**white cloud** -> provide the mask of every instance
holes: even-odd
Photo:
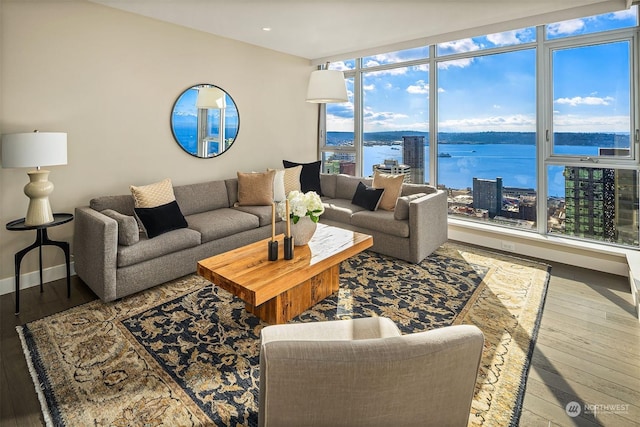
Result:
[[[398,68],[394,68],[383,70],[376,71],[367,73],[366,76],[376,76],[374,77],[389,75],[403,75],[407,73],[408,67],[400,67]]]
[[[353,132],[354,128],[354,123],[353,118],[345,117],[341,117],[329,114],[327,114],[326,123],[327,121],[327,131],[334,131]]]
[[[470,38],[455,41],[442,43],[438,44],[438,48],[441,54],[453,54],[458,53],[476,51],[482,47],[475,42]]]
[[[554,36],[574,34],[582,30],[585,26],[585,21],[582,19],[573,19],[575,20],[570,20],[552,24],[549,24],[547,27],[549,35]]]
[[[464,68],[469,66],[473,63],[474,59],[475,58],[462,58],[464,59],[460,59],[443,62],[439,62],[438,65],[438,69],[448,69],[449,67],[453,67]]]
[[[554,101],[555,103],[563,105],[569,105],[573,107],[580,105],[609,105],[615,99],[611,97],[599,97],[590,96],[586,97],[560,98]]]
[[[374,84],[371,84],[367,85],[363,85],[363,90],[366,91],[371,91],[375,90],[375,86]]]
[[[429,84],[427,83],[423,80],[418,80],[416,83],[407,87],[406,91],[411,94],[429,94]]]
[[[535,117],[523,115],[513,115],[509,116],[503,116],[481,117],[458,119],[444,120],[439,123],[439,130],[446,132],[472,132],[495,131],[510,131],[531,132],[535,131],[536,122]]]
[[[554,124],[554,131],[559,132],[629,132],[630,127],[629,116],[588,116],[566,115],[554,114],[553,122]]]
[[[351,70],[352,68],[346,65],[344,61],[335,61],[337,62],[332,62],[330,66],[330,69],[335,70],[345,71],[346,70]]]
[[[630,9],[627,9],[611,13],[611,18],[615,20],[625,20],[633,18],[635,18],[636,14],[633,8],[628,8]]]
[[[498,46],[502,46],[518,44],[520,43],[518,36],[518,31],[509,31],[500,33],[492,34],[486,36],[489,41],[494,44]]]

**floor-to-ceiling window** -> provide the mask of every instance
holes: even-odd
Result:
[[[638,247],[639,151],[638,130],[638,27],[637,6],[630,10],[449,42],[332,64],[332,68],[344,69],[351,102],[326,106],[327,139],[321,150],[328,171],[370,176],[374,169],[409,175],[411,180],[430,183],[448,191],[450,216],[460,219],[615,244]],[[328,157],[340,159],[346,165],[329,167]],[[346,144],[341,158],[336,148]]]

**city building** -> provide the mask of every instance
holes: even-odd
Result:
[[[398,160],[391,159],[387,159],[381,164],[377,164],[373,166],[373,172],[378,171],[385,174],[404,175],[404,182],[411,183],[411,166],[404,164],[399,164]]]
[[[410,180],[408,182],[421,184],[425,182],[424,167],[425,163],[424,152],[425,140],[424,136],[403,136],[403,162],[411,167]]]
[[[502,178],[499,177],[494,180],[482,179],[473,177],[473,207],[476,209],[486,209],[490,218],[492,218],[502,213]]]

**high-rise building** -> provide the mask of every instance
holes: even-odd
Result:
[[[502,213],[502,178],[498,177],[494,180],[482,179],[473,177],[473,207],[476,209],[487,209],[490,219]]]
[[[615,220],[616,212],[615,169],[576,167],[566,166],[564,171],[565,183],[565,234],[608,241],[616,241],[616,229]]]
[[[425,168],[424,149],[424,136],[403,136],[403,162],[409,166],[411,170],[410,178],[409,182],[421,184],[425,183],[424,168]]]
[[[396,175],[404,175],[404,182],[410,183],[411,177],[411,169],[408,165],[404,164],[399,164],[397,160],[391,159],[387,159],[383,162],[385,163],[373,165],[373,172],[378,171],[382,173]]]

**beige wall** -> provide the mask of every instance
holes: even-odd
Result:
[[[68,165],[49,167],[55,189],[50,199],[54,212],[72,212],[76,206],[85,205],[94,196],[127,193],[129,184],[143,185],[169,176],[177,185],[236,176],[236,171],[254,171],[280,166],[283,158],[305,162],[316,160],[317,106],[304,102],[307,80],[312,67],[307,60],[141,17],[80,0],[1,0],[0,30],[2,35],[0,101],[0,133],[27,132],[35,129],[68,133]],[[196,83],[213,83],[227,90],[236,102],[240,116],[240,132],[232,149],[219,158],[202,160],[186,154],[173,140],[169,120],[173,102],[184,89]],[[28,179],[25,169],[0,169],[0,280],[13,277],[13,253],[33,242],[35,232],[7,232],[3,224],[25,215],[28,201],[22,190]],[[72,241],[73,223],[50,229],[50,238]],[[45,249],[45,267],[63,264],[62,252],[55,248]],[[23,260],[22,273],[37,270],[37,251],[33,251]]]

